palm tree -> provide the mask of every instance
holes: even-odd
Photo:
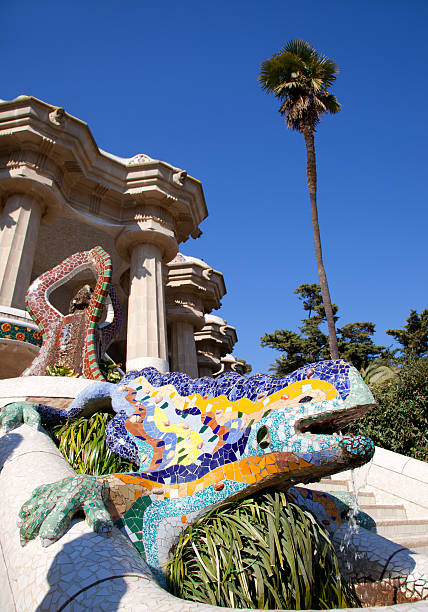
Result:
[[[337,359],[339,356],[335,325],[327,279],[323,263],[317,206],[317,177],[314,135],[316,127],[324,113],[337,113],[341,107],[335,96],[327,90],[334,82],[339,71],[336,63],[318,52],[307,42],[299,40],[291,40],[285,44],[279,53],[265,60],[260,67],[259,83],[267,93],[273,93],[281,102],[280,113],[284,115],[287,127],[301,132],[305,139],[307,155],[307,179],[310,197],[313,234],[320,286],[328,327],[330,354],[332,359]]]

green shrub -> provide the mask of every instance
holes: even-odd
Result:
[[[283,492],[273,491],[259,493],[250,498],[229,504],[213,510],[190,526],[183,532],[167,567],[167,588],[175,595],[184,599],[215,605],[242,608],[324,609],[353,606],[360,607],[355,591],[349,587],[340,574],[336,554],[326,531],[319,526],[311,514],[288,502]]]
[[[46,366],[46,375],[49,376],[74,377],[78,377],[78,373],[71,368],[57,364],[51,366]]]
[[[120,380],[122,376],[118,368],[119,368],[121,364],[117,364],[113,361],[101,360],[100,365],[100,370],[107,381],[116,385]],[[46,374],[49,376],[78,377],[80,375],[74,370],[66,366],[55,364],[56,365],[46,367]]]
[[[372,389],[378,405],[358,421],[352,424],[348,429],[349,433],[369,436],[377,446],[421,460],[428,461],[428,358],[413,361],[402,367],[398,374],[381,385],[373,385]]]
[[[50,428],[50,434],[61,452],[76,472],[89,475],[101,475],[105,474],[137,471],[137,466],[131,462],[125,461],[108,449],[105,442],[105,430],[113,415],[99,412],[88,418],[83,417]]]
[[[116,384],[120,382],[122,376],[118,368],[122,365],[116,363],[112,361],[102,360],[100,363],[100,368],[101,372],[105,378],[108,382]]]
[[[58,425],[45,427],[63,455],[77,473],[92,475],[100,475],[114,473],[135,471],[138,467],[134,463],[125,461],[110,451],[105,444],[105,430],[113,415],[109,413],[98,413],[89,418],[83,417]],[[101,361],[100,366],[102,372],[107,381],[113,383],[119,383],[121,376],[117,364],[112,361]],[[70,368],[57,364],[46,367],[47,375],[52,376],[78,377],[77,373]]]

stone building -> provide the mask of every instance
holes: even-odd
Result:
[[[41,340],[38,329],[24,309],[24,295],[33,280],[73,253],[100,245],[112,256],[114,267],[113,279],[124,313],[124,323],[120,337],[109,347],[108,354],[128,370],[151,366],[163,371],[182,371],[193,377],[239,368],[239,364],[230,354],[237,339],[236,330],[211,312],[219,307],[226,291],[223,275],[202,260],[179,253],[180,244],[201,234],[199,226],[208,214],[201,183],[181,169],[143,154],[122,158],[99,149],[86,123],[70,115],[62,109],[28,96],[20,96],[13,101],[0,101],[0,378],[18,376],[38,353]],[[66,312],[72,295],[81,285],[94,283],[87,269],[55,290],[49,299],[60,312]]]

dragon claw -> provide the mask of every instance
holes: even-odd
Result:
[[[72,517],[80,508],[84,510],[88,524],[101,536],[108,537],[112,529],[112,524],[104,504],[106,488],[105,483],[101,483],[94,477],[82,475],[76,475],[64,479],[52,485],[35,489],[31,498],[22,506],[18,520],[18,525],[20,529],[20,538],[22,546],[39,535],[43,547],[49,546],[60,538],[69,527]]]
[[[0,409],[0,427],[3,432],[7,433],[18,427],[24,423],[35,429],[40,429],[41,423],[41,419],[39,413],[37,412],[36,405],[25,401],[20,402],[15,402],[8,404]]]

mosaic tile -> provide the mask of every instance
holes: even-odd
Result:
[[[41,350],[30,366],[23,372],[22,376],[37,375],[45,375],[47,366],[59,365],[70,368],[89,379],[104,380],[98,364],[99,356],[104,354],[108,345],[120,331],[122,316],[119,300],[111,283],[112,270],[111,257],[100,247],[95,247],[89,251],[77,253],[69,257],[53,269],[44,273],[32,283],[27,292],[25,302],[27,310],[39,327],[38,338],[41,343]],[[87,267],[95,271],[97,278],[96,284],[86,308],[77,310],[69,315],[63,315],[49,302],[49,295],[52,290],[65,283],[78,272]],[[113,321],[101,328],[97,327],[101,320],[107,298],[110,299],[114,312]],[[20,340],[23,333],[27,337],[23,331],[18,331]]]
[[[25,325],[18,325],[7,321],[1,322],[0,320],[0,338],[2,338],[24,342],[40,347],[42,343],[42,336],[41,332]]]

